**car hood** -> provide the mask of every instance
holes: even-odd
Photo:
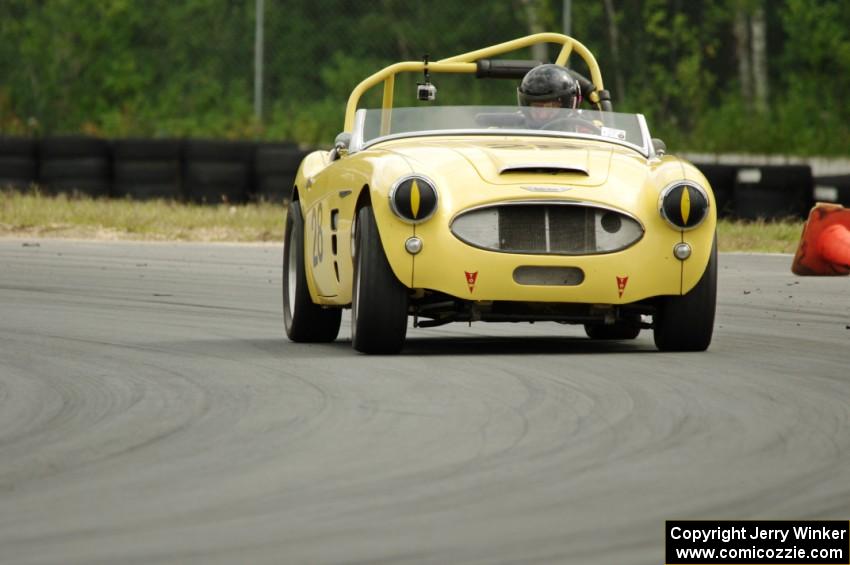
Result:
[[[395,143],[391,150],[410,160],[422,163],[431,168],[435,166],[444,171],[467,163],[473,167],[484,181],[494,184],[511,184],[526,183],[533,179],[550,182],[567,183],[573,186],[600,186],[608,180],[612,157],[612,148],[601,145],[590,145],[569,140],[535,139],[501,139],[480,140],[418,140],[414,143]]]

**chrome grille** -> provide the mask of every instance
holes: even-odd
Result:
[[[583,255],[615,252],[626,248],[637,242],[643,236],[643,229],[640,223],[629,215],[617,211],[581,203],[532,202],[528,203],[509,203],[474,209],[460,214],[452,221],[451,228],[453,234],[461,240],[473,246],[495,251],[524,254]]]

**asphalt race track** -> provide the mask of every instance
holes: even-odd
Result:
[[[398,357],[366,357],[351,351],[346,316],[339,341],[329,345],[296,345],[285,340],[281,319],[280,248],[268,246],[106,243],[0,239],[0,563],[9,564],[219,563],[223,564],[504,563],[661,564],[665,519],[850,519],[850,278],[797,278],[790,273],[790,256],[721,255],[719,310],[714,342],[707,354],[664,354],[656,352],[648,331],[632,342],[593,343],[578,328],[554,324],[460,325],[410,331],[407,349]]]

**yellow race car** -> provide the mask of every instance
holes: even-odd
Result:
[[[717,266],[715,199],[705,177],[689,162],[667,154],[662,141],[652,138],[643,115],[613,112],[595,58],[580,42],[563,35],[544,32],[442,60],[394,63],[364,80],[350,93],[343,130],[332,150],[311,152],[300,165],[286,218],[283,260],[283,309],[287,336],[295,342],[328,342],[337,338],[343,309],[351,307],[352,347],[363,353],[395,353],[402,349],[411,315],[414,328],[473,321],[550,321],[582,325],[592,339],[634,339],[642,329],[652,329],[657,348],[668,351],[704,351],[711,342],[715,313]],[[588,80],[570,70],[590,107],[546,107],[543,124],[531,111],[546,104],[523,106],[437,106],[433,101],[437,92],[430,75],[465,72],[472,79],[527,77],[538,64],[498,57],[537,43],[555,43],[561,47],[555,65],[563,67],[573,52],[582,58],[591,72]],[[395,77],[400,73],[422,73],[415,107],[393,107]],[[357,108],[362,94],[380,84],[384,88],[381,108]]]

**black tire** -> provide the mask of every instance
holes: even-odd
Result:
[[[184,151],[185,159],[189,161],[216,162],[238,162],[252,164],[257,146],[255,142],[243,141],[211,140],[194,139],[185,141]]]
[[[177,161],[182,158],[183,146],[183,141],[178,139],[158,139],[129,138],[114,140],[112,144],[112,153],[115,161]]]
[[[0,157],[21,157],[30,160],[35,158],[37,145],[36,140],[32,138],[7,136],[0,136]]]
[[[19,157],[10,157],[0,156],[0,178],[15,179],[30,182],[34,181],[37,177],[37,167],[36,162],[33,158]]]
[[[104,158],[93,158],[54,159],[41,161],[39,174],[42,181],[49,183],[56,180],[63,181],[69,179],[77,179],[88,180],[92,179],[101,180],[108,180],[110,170],[108,160]]]
[[[835,197],[827,199],[822,197],[816,199],[819,201],[832,201],[846,207],[850,207],[850,175],[838,175],[840,176],[818,177],[814,179],[816,187],[827,187],[835,190]]]
[[[629,340],[637,338],[641,330],[640,323],[640,316],[618,320],[613,324],[609,325],[601,324],[584,324],[585,331],[588,337],[595,340]]]
[[[257,150],[254,166],[255,177],[254,182],[254,196],[259,201],[278,203],[287,202],[291,197],[292,189],[297,171],[303,158],[308,153],[298,149],[294,144],[287,144],[262,144]]]
[[[689,292],[681,296],[662,297],[659,301],[654,318],[654,341],[660,351],[704,351],[709,347],[712,338],[716,306],[717,280],[717,245],[715,236],[709,262],[697,285]]]
[[[11,188],[20,191],[27,191],[38,181],[38,168],[36,156],[36,143],[32,138],[12,137],[0,137],[0,190]]]
[[[242,162],[230,161],[221,162],[191,161],[186,164],[184,188],[188,200],[200,203],[243,202],[247,199],[248,191],[248,172],[246,164]]]
[[[257,176],[265,176],[270,174],[291,173],[295,173],[307,152],[299,150],[295,144],[262,144],[257,149],[255,159],[255,168]]]
[[[352,346],[359,352],[373,354],[389,354],[398,353],[403,347],[406,335],[408,311],[408,290],[397,278],[391,268],[384,252],[371,206],[365,206],[358,211],[356,222],[355,237],[354,280],[352,292]]]
[[[736,180],[734,191],[737,218],[750,220],[762,219],[771,220],[791,217],[806,219],[814,203],[814,183],[810,165],[783,165],[781,166],[768,166],[752,167],[759,170],[760,180],[756,183],[752,183]],[[750,167],[742,167],[738,170],[749,169]]]
[[[339,331],[341,320],[341,308],[324,308],[312,302],[307,284],[304,256],[304,224],[299,201],[290,203],[286,217],[283,256],[283,287],[282,291],[284,324],[287,336],[294,342],[331,342],[335,340]]]
[[[39,165],[39,182],[44,188],[47,194],[53,195],[62,193],[75,194],[83,194],[95,197],[105,197],[110,195],[110,163],[106,157],[79,157],[75,158],[62,158],[42,159]]]
[[[287,202],[292,197],[292,191],[295,179],[295,173],[287,175],[269,175],[258,177],[255,195],[258,201],[269,202],[279,204]]]
[[[734,165],[710,164],[698,164],[696,165],[706,178],[710,185],[715,197],[718,217],[727,217],[734,216],[735,212],[734,189],[738,167]]]
[[[113,185],[112,196],[119,198],[129,198],[133,200],[151,200],[158,199],[172,201],[181,201],[181,193],[179,185],[176,181],[159,183],[153,182],[122,182],[116,181]]]
[[[172,183],[177,184],[180,177],[180,162],[175,160],[147,161],[125,160],[116,160],[113,165],[114,171],[114,178],[117,183],[127,184]]]
[[[92,137],[75,135],[42,138],[39,144],[38,150],[40,158],[49,160],[56,159],[98,158],[109,159],[109,146],[106,140]]]
[[[108,180],[100,179],[57,179],[49,182],[46,186],[42,186],[46,194],[51,195],[65,194],[72,195],[83,195],[91,197],[109,197],[111,194],[111,186]]]
[[[115,165],[112,195],[121,198],[128,197],[134,200],[142,200],[161,199],[175,201],[183,200],[178,162],[151,162],[143,161],[131,162],[116,162]]]

